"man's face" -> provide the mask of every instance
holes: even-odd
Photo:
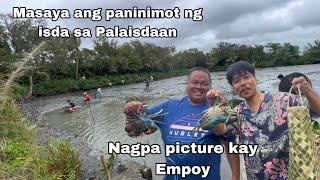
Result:
[[[210,89],[211,83],[209,79],[209,77],[205,72],[201,71],[193,71],[188,80],[187,87],[187,93],[189,98],[192,103],[196,104],[200,104],[206,101],[206,94]]]
[[[238,95],[243,98],[246,99],[247,99],[254,96],[256,92],[256,87],[257,85],[255,77],[250,73],[248,72],[242,72],[238,74],[232,79],[232,86],[234,91],[236,95]]]

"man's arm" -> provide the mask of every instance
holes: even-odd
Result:
[[[306,96],[308,100],[308,102],[310,106],[310,108],[312,111],[313,112],[318,116],[320,116],[320,96],[312,89],[313,90],[309,91],[310,92],[306,94]]]
[[[302,94],[304,94],[306,97],[308,101],[311,111],[315,113],[318,116],[320,116],[320,97],[316,92],[306,80],[304,77],[298,77],[300,78],[295,78],[292,80],[292,84],[296,86],[299,86],[301,90]]]
[[[162,113],[164,113],[168,111],[168,105],[169,101],[164,101],[166,102],[163,102],[157,105],[155,105],[151,107],[150,107],[146,110],[147,114],[153,114],[157,113],[162,110],[165,111]],[[156,118],[157,120],[161,121],[161,118],[160,119]],[[161,117],[163,116],[159,116]]]
[[[225,150],[226,154],[230,167],[232,173],[232,177],[231,180],[240,180],[240,166],[239,155],[237,154],[229,154],[228,151],[228,142],[224,142]]]

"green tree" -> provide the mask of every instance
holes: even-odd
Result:
[[[71,78],[76,76],[75,72],[77,60],[77,55],[79,51],[79,47],[81,42],[79,38],[77,38],[73,37],[67,38],[51,38],[47,39],[45,50],[37,59],[37,64],[40,66],[37,68],[41,71],[48,72],[51,77],[60,79],[68,77]]]
[[[117,68],[117,58],[114,57],[117,56],[117,41],[113,40],[109,40],[108,38],[104,37],[100,37],[94,40],[94,49],[96,52],[96,56],[95,61],[98,61],[98,65],[102,65],[98,68],[94,67],[99,71],[99,73],[105,72],[103,73],[118,73]]]
[[[138,54],[135,50],[133,45],[130,43],[125,43],[118,49],[119,55],[120,56],[122,56],[122,58],[118,57],[118,71],[124,73],[133,73],[140,72],[143,68],[143,64],[142,59],[139,58]]]
[[[39,45],[39,43],[43,41],[43,39],[38,37],[38,26],[46,26],[46,22],[43,20],[36,20],[28,19],[24,20],[20,19],[15,19],[10,15],[8,15],[0,14],[0,19],[1,23],[0,24],[4,24],[5,29],[7,30],[9,43],[13,49],[14,52],[18,53],[29,52],[33,49]]]
[[[76,57],[76,79],[77,79],[81,76],[91,76],[95,74],[100,75],[101,75],[101,71],[102,73],[104,69],[104,67],[103,63],[100,63],[99,59],[96,59],[96,51],[85,48],[77,52]],[[101,70],[96,68],[101,68]]]
[[[135,40],[130,42],[134,50],[134,59],[138,60],[136,65],[140,67],[140,61],[142,61],[143,68],[141,70],[145,72],[149,72],[164,71],[170,69],[172,66],[172,58],[174,51],[175,53],[175,48],[173,47],[163,47],[150,43],[142,43],[137,40]]]
[[[6,32],[4,27],[0,25],[0,75],[2,74],[6,74],[10,70],[12,66],[11,59],[11,51],[10,47],[8,43],[8,36]]]
[[[305,48],[305,50],[303,54],[302,61],[301,63],[305,64],[314,63],[320,63],[320,40],[315,40],[313,44],[309,43],[308,44]]]
[[[297,46],[292,45],[289,43],[284,43],[282,47],[281,55],[282,57],[282,62],[277,64],[282,65],[292,65],[296,64],[296,63],[299,58],[299,47]]]
[[[234,62],[239,59],[239,54],[236,53],[240,52],[237,50],[239,49],[237,44],[234,44],[226,42],[221,42],[217,44],[217,47],[211,48],[213,49],[209,52],[210,62],[211,66],[220,67],[226,68],[229,64]]]
[[[189,68],[187,69],[197,66],[208,67],[209,63],[209,60],[205,54],[201,51],[200,51],[196,48],[190,48],[192,49],[185,50],[176,54],[175,55],[175,67],[176,67]]]
[[[257,67],[259,67],[263,66],[264,63],[265,65],[266,57],[264,50],[265,47],[262,45],[256,45],[253,47],[250,46],[249,51],[250,51],[249,55],[250,53],[249,59],[248,61],[253,65]]]

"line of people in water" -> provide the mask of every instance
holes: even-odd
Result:
[[[305,75],[301,73],[297,72],[293,72],[285,76],[283,74],[279,74],[277,77],[280,81],[278,90],[282,92],[289,92],[290,88],[292,85],[291,83],[292,79],[296,78],[297,77],[303,76],[311,86],[312,88],[312,84],[309,78]],[[84,104],[90,103],[93,99],[93,98],[88,92],[84,92],[83,95],[83,100]],[[75,112],[76,112],[76,107],[74,101],[73,103],[70,99],[66,101],[69,103],[68,108],[68,112],[72,113]],[[145,86],[145,90],[150,90],[150,83],[154,81],[153,76],[150,76],[150,78],[148,78],[144,81],[146,88]],[[100,98],[104,95],[101,88],[99,87],[96,92],[95,94],[95,98],[97,98],[102,99]],[[108,87],[111,89],[113,85],[111,84],[113,83],[109,82]],[[295,93],[294,89],[292,93],[296,94],[296,91]]]
[[[93,98],[88,92],[84,92],[83,95],[83,100],[84,104],[86,104],[90,103],[93,99]],[[76,106],[74,102],[73,103],[70,99],[66,101],[69,104],[67,110],[70,113],[76,112]],[[99,86],[96,91],[94,97],[97,98],[101,99],[104,95],[104,94],[101,88]],[[150,88],[150,83],[153,82],[154,79],[153,76],[150,76],[150,78],[148,78],[144,81],[146,85],[146,90],[149,90]],[[113,86],[111,82],[109,82],[108,86],[110,90],[112,87]],[[125,81],[123,80],[121,82],[123,85]]]
[[[93,98],[88,92],[84,92],[83,95],[83,100],[84,104],[89,104],[93,99]],[[74,102],[69,99],[68,101],[67,99],[67,101],[69,105],[68,106],[68,110],[66,110],[70,113],[76,112],[76,106]],[[94,97],[97,98],[102,99],[100,98],[104,96],[103,92],[101,88],[98,88],[96,92]]]

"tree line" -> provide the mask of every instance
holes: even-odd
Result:
[[[208,52],[204,52],[196,48],[192,48],[185,50],[177,51],[174,46],[159,46],[155,44],[133,40],[127,43],[119,44],[116,40],[103,37],[97,38],[93,40],[93,49],[80,48],[81,39],[73,37],[67,38],[38,38],[38,26],[46,27],[46,22],[42,20],[20,19],[14,19],[8,15],[0,14],[0,76],[4,76],[12,71],[16,63],[41,42],[46,40],[45,50],[31,61],[28,73],[20,79],[20,84],[27,84],[32,76],[33,82],[38,83],[45,81],[52,80],[72,79],[79,80],[81,77],[92,78],[103,76],[116,76],[132,74],[165,73],[173,71],[182,71],[197,66],[202,66],[212,70],[221,70],[227,68],[229,64],[239,60],[247,60],[256,67],[266,67],[316,63],[320,63],[320,41],[316,40],[309,44],[301,51],[298,46],[288,43],[277,43],[271,42],[265,45],[253,45],[239,44],[228,42],[220,42]]]

